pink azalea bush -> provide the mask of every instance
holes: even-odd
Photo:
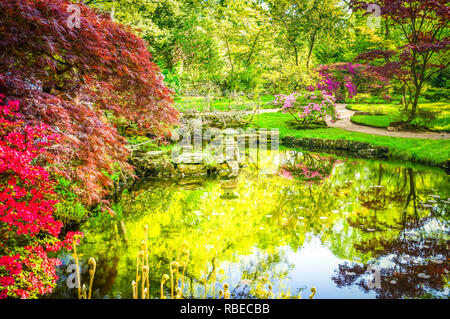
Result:
[[[341,118],[336,109],[335,97],[323,91],[312,91],[314,92],[305,91],[301,92],[294,92],[289,95],[279,94],[281,95],[276,95],[275,105],[281,106],[282,112],[291,114],[298,124],[305,126],[315,123],[323,123],[327,117],[330,117],[333,123]]]
[[[51,133],[50,128],[45,125],[29,125],[24,122],[18,112],[19,108],[19,101],[10,101],[5,104],[1,102],[4,95],[0,94],[0,299],[9,297],[16,298],[33,298],[50,293],[55,285],[57,277],[55,267],[60,264],[60,259],[48,257],[48,253],[54,253],[63,248],[71,249],[74,238],[83,234],[72,232],[68,233],[64,240],[59,239],[62,223],[53,218],[54,205],[58,202],[54,191],[55,182],[52,181],[48,172],[38,164],[46,152],[46,148],[59,140],[59,136]]]

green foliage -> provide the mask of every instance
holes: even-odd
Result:
[[[130,145],[131,149],[135,150],[138,149],[145,152],[161,150],[169,149],[174,145],[167,144],[163,144],[154,139],[144,136],[135,135],[133,136],[127,137],[127,140]]]
[[[276,98],[272,95],[266,95],[259,97],[254,97],[251,99],[243,95],[236,94],[228,97],[211,97],[211,100],[208,100],[203,97],[198,96],[190,97],[182,97],[175,99],[176,108],[180,111],[192,110],[201,111],[226,111],[230,110],[247,111],[251,111],[255,108],[255,104],[259,105],[261,109],[268,109],[275,108],[273,103]]]
[[[279,61],[280,64],[278,69],[276,68],[270,72],[265,73],[262,75],[264,86],[264,90],[273,94],[277,94],[282,93],[287,94],[301,89],[305,89],[309,86],[317,84],[317,75],[313,73],[309,74],[307,71],[305,66],[301,66],[297,67],[282,62],[284,61]]]
[[[450,88],[429,88],[424,94],[424,98],[429,101],[432,102],[439,102],[441,101],[450,102]]]
[[[54,190],[58,197],[59,202],[55,206],[55,211],[53,215],[58,220],[62,222],[65,226],[74,225],[78,225],[87,220],[90,215],[90,211],[79,201],[79,198],[72,190],[73,183],[65,178],[59,177],[57,179],[58,183],[56,185]]]

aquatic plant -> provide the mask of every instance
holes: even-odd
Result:
[[[144,229],[145,231],[145,239],[141,243],[141,249],[138,253],[136,259],[136,278],[132,282],[132,290],[134,299],[139,299],[139,282],[141,282],[141,299],[148,299],[149,297],[150,286],[149,281],[149,257],[147,241],[148,235],[148,225],[145,225]]]
[[[135,280],[133,280],[131,285],[132,287],[133,300],[134,299],[138,299],[137,296],[137,284]]]
[[[184,261],[180,264],[183,268],[181,280],[181,291],[183,291],[184,287],[184,281],[185,273],[190,256],[190,251],[188,250],[185,251],[186,256],[186,260]]]
[[[172,261],[169,265],[170,274],[171,278],[171,297],[173,300],[174,296],[174,289],[173,274],[176,273],[177,284],[178,286],[178,266],[179,266],[177,262],[176,261]]]
[[[169,275],[165,274],[162,276],[161,285],[161,299],[166,299],[166,297],[164,293],[164,284],[170,279]]]
[[[74,252],[72,255],[75,261],[76,269],[77,291],[78,299],[91,299],[92,293],[93,280],[94,280],[96,269],[96,262],[94,258],[90,257],[88,261],[88,265],[90,265],[93,267],[88,271],[89,275],[89,288],[86,288],[86,286],[84,283],[80,289],[81,278],[79,270],[79,256],[76,250],[76,247],[78,243],[74,238],[73,243],[73,248]]]
[[[224,299],[229,299],[230,297],[229,285],[228,283],[224,283],[223,287],[224,289],[223,293],[224,297]]]
[[[311,289],[312,294],[308,297],[311,299],[313,299],[314,295],[315,295],[317,290],[315,289],[317,288],[313,287]]]

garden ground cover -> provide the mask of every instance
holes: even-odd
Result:
[[[356,111],[372,113],[374,115],[354,115],[351,119],[354,123],[371,126],[386,128],[393,122],[402,120],[402,115],[399,110],[401,106],[392,103],[390,104],[350,104],[346,108]],[[450,103],[442,102],[436,102],[434,103],[422,103],[419,105],[419,109],[435,112],[440,112],[437,118],[427,123],[427,127],[432,130],[450,132]]]
[[[253,119],[253,123],[256,127],[269,129],[274,128],[279,129],[280,137],[290,136],[298,138],[306,137],[307,138],[316,138],[336,140],[341,139],[364,142],[374,145],[388,147],[393,158],[408,160],[414,160],[433,165],[440,165],[446,162],[450,157],[450,143],[446,140],[431,140],[408,138],[402,138],[383,136],[378,136],[367,134],[354,132],[350,132],[337,128],[300,129],[293,129],[289,124],[291,117],[289,114],[277,113],[263,113]]]

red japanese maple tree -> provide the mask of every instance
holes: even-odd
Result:
[[[112,182],[103,172],[111,172],[112,165],[119,163],[123,171],[131,172],[132,168],[127,163],[126,141],[120,135],[110,119],[117,118],[133,123],[155,136],[165,136],[171,124],[177,121],[178,113],[172,106],[171,91],[164,85],[163,78],[147,49],[147,44],[133,33],[130,28],[112,21],[109,16],[98,13],[82,3],[75,4],[79,10],[79,25],[73,24],[75,11],[71,0],[0,0],[0,91],[10,98],[20,100],[22,106],[20,112],[28,123],[45,123],[61,136],[61,142],[51,150],[56,156],[52,167],[55,172],[76,182],[76,191],[87,205],[102,202],[107,192],[105,188]]]
[[[404,106],[408,113],[408,122],[412,121],[416,117],[419,98],[427,82],[433,75],[449,66],[450,58],[448,51],[450,44],[449,22],[450,16],[450,8],[447,0],[372,0],[368,1],[352,0],[350,5],[356,9],[367,10],[369,5],[379,5],[382,18],[386,19],[391,26],[399,29],[402,34],[402,41],[396,50],[379,50],[368,52],[360,56],[360,60],[375,62],[380,73],[400,81],[404,89]]]

